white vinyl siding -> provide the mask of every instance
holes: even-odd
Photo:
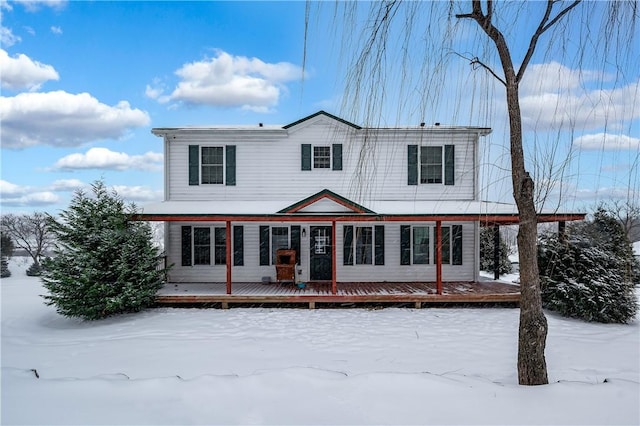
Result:
[[[474,200],[477,168],[473,165],[476,152],[477,134],[462,131],[451,133],[440,131],[418,133],[412,132],[384,130],[368,133],[365,140],[362,132],[338,126],[332,121],[316,120],[300,128],[287,130],[203,132],[188,131],[166,137],[167,200],[195,200],[216,199],[224,202],[238,200],[289,200],[294,203],[324,189],[328,189],[357,202],[363,192],[373,200]],[[407,185],[407,148],[409,144],[424,146],[455,145],[455,186],[419,184],[417,188]],[[236,145],[236,186],[216,185],[188,185],[188,145],[211,146],[223,146],[228,144]],[[300,165],[302,144],[321,146],[342,145],[342,172],[335,172],[331,169],[313,169],[315,172],[302,171]]]

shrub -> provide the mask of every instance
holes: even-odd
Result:
[[[49,217],[51,229],[57,239],[54,257],[45,261],[42,280],[49,293],[43,296],[47,305],[54,305],[61,315],[93,320],[121,313],[139,311],[153,304],[157,290],[162,286],[166,270],[159,267],[159,253],[153,244],[150,226],[144,222],[129,221],[130,216],[135,213],[135,206],[126,204],[116,193],[109,193],[102,182],[93,183],[93,196],[89,197],[82,191],[77,191],[67,210],[62,212],[59,220]]]
[[[11,273],[8,266],[8,261],[6,257],[1,255],[0,260],[0,278],[7,278],[11,276]]]
[[[480,234],[480,269],[484,271],[493,272],[495,268],[494,265],[494,236],[492,227],[482,227]],[[506,274],[511,273],[513,269],[508,257],[509,255],[509,247],[501,236],[500,241],[499,274]]]
[[[606,323],[627,323],[633,319],[638,309],[638,303],[635,295],[633,274],[629,274],[629,260],[619,246],[624,240],[612,245],[612,228],[608,226],[603,228],[609,233],[609,237],[600,239],[594,238],[591,232],[584,232],[584,228],[592,231],[591,227],[580,226],[573,229],[578,232],[572,234],[570,240],[561,240],[555,235],[545,235],[540,240],[538,258],[540,273],[543,306],[564,316]]]
[[[41,263],[37,263],[33,262],[26,271],[26,275],[29,276],[41,276],[43,269],[43,267]]]

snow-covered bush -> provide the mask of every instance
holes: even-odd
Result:
[[[603,211],[597,211],[593,220],[571,228],[571,234],[566,240],[550,234],[542,237],[539,243],[539,264],[543,304],[545,308],[556,311],[565,316],[606,323],[627,323],[633,319],[638,309],[638,303],[634,292],[634,288],[638,274],[638,265],[633,256],[629,256],[624,246],[631,246],[618,223]]]
[[[135,205],[127,206],[117,194],[108,192],[103,182],[99,181],[93,184],[93,196],[89,196],[82,191],[77,191],[67,210],[62,212],[59,219],[49,218],[51,229],[57,238],[57,242],[53,257],[45,261],[42,280],[49,293],[43,296],[49,306],[54,304],[59,314],[93,320],[120,313],[138,311],[153,304],[157,290],[162,286],[166,271],[159,268],[159,253],[152,243],[151,230],[147,223],[128,220],[135,211]]]
[[[11,276],[11,273],[8,266],[8,261],[7,257],[3,256],[0,256],[0,278],[7,278]]]
[[[495,270],[494,265],[494,235],[492,227],[482,227],[480,233],[480,269],[483,271],[493,272]],[[501,236],[500,241],[499,274],[507,274],[512,272],[512,265],[508,258],[509,254],[509,247]]]
[[[32,263],[26,271],[26,275],[29,276],[41,276],[43,269],[43,267],[41,263]]]
[[[0,278],[6,278],[11,276],[8,264],[8,260],[12,255],[14,251],[14,246],[13,242],[9,236],[4,232],[0,231]]]

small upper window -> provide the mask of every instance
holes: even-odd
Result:
[[[202,184],[224,184],[224,156],[223,147],[202,147],[201,160],[201,178]]]
[[[328,169],[331,165],[331,146],[313,146],[313,162],[314,168],[324,168]]]
[[[420,152],[420,183],[426,184],[433,183],[443,183],[442,175],[443,165],[442,150],[442,146],[422,146]]]

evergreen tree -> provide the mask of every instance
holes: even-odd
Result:
[[[53,258],[45,260],[42,281],[50,294],[44,296],[47,305],[55,305],[58,312],[63,315],[93,320],[125,312],[136,312],[153,304],[157,290],[162,286],[166,271],[159,267],[159,253],[152,243],[151,229],[147,223],[127,220],[135,211],[135,206],[126,204],[115,192],[110,194],[101,180],[92,185],[92,198],[83,191],[76,191],[68,209],[62,212],[59,219],[49,217],[49,225],[57,240]]]
[[[3,232],[0,232],[0,278],[6,278],[11,276],[8,264],[8,260],[13,254],[15,248],[10,236]]]
[[[494,236],[492,227],[482,227],[480,233],[480,269],[484,271],[492,272],[495,270],[494,263]],[[511,273],[513,269],[508,257],[510,249],[505,241],[501,236],[500,241],[499,274],[506,274]]]
[[[620,223],[604,210],[598,210],[594,215],[594,219],[571,228],[570,238],[561,240],[555,235],[545,235],[540,239],[538,260],[540,266],[542,289],[542,298],[544,306],[565,316],[579,318],[589,321],[627,323],[633,319],[638,309],[638,302],[633,289],[638,280],[639,266],[632,253],[630,244]]]
[[[11,273],[8,266],[8,261],[7,257],[3,256],[0,256],[0,278],[7,278],[11,276]]]

